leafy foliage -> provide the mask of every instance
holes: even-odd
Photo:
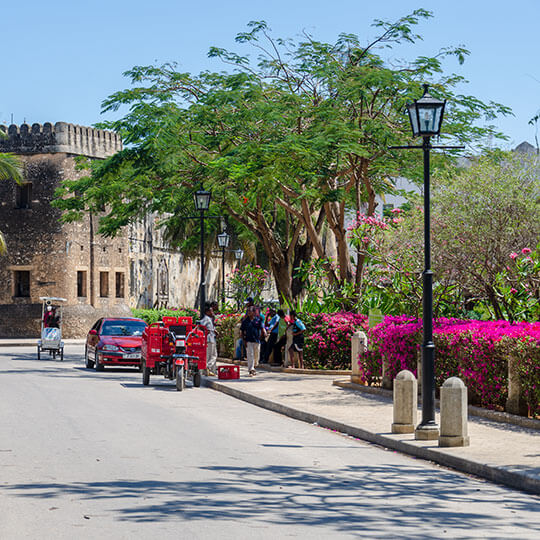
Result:
[[[141,318],[148,324],[155,323],[161,321],[163,317],[169,316],[171,317],[186,316],[191,317],[195,323],[198,320],[199,316],[198,312],[189,308],[180,308],[176,309],[133,309],[131,310],[134,317]]]
[[[0,180],[12,180],[19,184],[23,182],[23,169],[21,161],[14,155],[7,153],[0,153]],[[4,254],[7,250],[5,239],[1,231],[0,232],[0,255]],[[0,129],[0,136],[4,135]]]
[[[92,177],[65,183],[57,205],[67,211],[66,220],[77,219],[82,211],[107,209],[99,231],[110,235],[145,212],[160,212],[172,240],[186,247],[196,239],[197,222],[184,219],[190,214],[193,191],[203,182],[213,193],[212,212],[227,215],[263,246],[280,295],[290,302],[303,290],[292,274],[302,260],[309,260],[314,253],[323,261],[328,255],[322,233],[334,236],[339,266],[324,265],[329,280],[352,285],[357,297],[363,272],[361,257],[353,272],[345,226],[346,208],[363,209],[370,216],[376,211],[375,195],[393,190],[392,178],[405,175],[413,179],[420,177],[420,160],[410,152],[388,151],[388,146],[410,141],[408,121],[403,114],[404,103],[420,95],[422,82],[433,80],[433,94],[449,100],[443,138],[479,145],[485,136],[500,136],[490,124],[479,127],[477,122],[510,112],[505,106],[462,95],[454,90],[464,81],[460,76],[443,74],[443,60],[453,57],[462,62],[469,52],[461,47],[443,49],[432,57],[422,56],[405,63],[385,59],[376,51],[421,39],[413,30],[420,21],[432,15],[422,8],[394,22],[374,21],[377,36],[366,45],[358,36],[342,33],[334,44],[320,42],[307,34],[299,43],[272,37],[266,22],[253,22],[236,39],[237,43],[259,53],[257,60],[213,46],[208,54],[233,67],[233,72],[205,72],[198,75],[178,72],[175,65],[137,66],[126,73],[133,86],[110,96],[103,104],[103,112],[129,108],[120,120],[99,126],[119,131],[127,148],[104,162],[92,165]],[[434,167],[449,167],[447,157],[434,158]]]
[[[515,324],[504,321],[488,321],[448,319],[441,318],[434,321],[434,339],[436,347],[435,366],[436,387],[440,387],[447,378],[454,376],[460,377],[467,387],[470,401],[487,408],[504,409],[508,388],[508,359],[512,354],[518,359],[523,399],[528,403],[530,415],[539,415],[538,401],[540,382],[540,324],[523,322]],[[392,380],[402,368],[416,373],[422,337],[422,322],[409,316],[393,317],[385,317],[384,322],[369,330],[370,351],[359,358],[360,371],[367,385],[380,380],[383,357],[387,361],[388,375]]]

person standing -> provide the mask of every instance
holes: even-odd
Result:
[[[268,335],[266,348],[265,353],[264,361],[268,364],[270,355],[274,351],[274,347],[278,339],[279,324],[280,320],[280,316],[276,312],[274,308],[269,308],[268,314],[270,318],[266,324],[266,330]]]
[[[255,367],[260,353],[260,342],[262,327],[262,321],[255,307],[251,306],[248,310],[247,317],[243,320],[241,329],[242,331],[242,335],[246,348],[247,364],[249,375],[253,377],[256,373]]]
[[[298,356],[298,369],[304,369],[303,357],[304,335],[306,327],[302,321],[298,319],[296,311],[290,311],[292,334],[292,344],[288,352],[291,354],[292,367],[295,368],[295,356]]]
[[[277,340],[274,346],[273,351],[273,356],[274,364],[281,365],[283,364],[283,359],[282,350],[286,343],[286,338],[287,322],[285,318],[285,314],[282,309],[278,309],[277,314],[279,318],[277,333]]]
[[[205,306],[205,316],[201,319],[200,324],[208,329],[207,338],[207,374],[215,377],[217,369],[217,353],[216,334],[214,322],[214,312],[211,304],[207,303]]]

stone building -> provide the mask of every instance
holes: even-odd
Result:
[[[83,174],[75,168],[75,157],[80,156],[102,160],[123,148],[119,135],[110,132],[59,122],[18,126],[0,127],[9,136],[0,139],[0,152],[10,152],[19,156],[24,164],[24,183],[0,182],[0,229],[4,234],[8,250],[7,254],[0,257],[0,337],[17,336],[35,336],[39,334],[41,311],[40,296],[59,296],[68,299],[64,314],[64,337],[81,337],[100,316],[130,315],[130,307],[138,307],[195,305],[200,269],[198,260],[185,260],[181,253],[167,246],[156,224],[157,216],[146,216],[138,223],[125,228],[116,238],[105,238],[97,234],[98,216],[87,215],[79,222],[64,224],[60,221],[61,212],[51,206],[55,190],[64,179],[73,179]],[[220,265],[213,260],[208,266],[206,279],[210,293],[219,280]]]

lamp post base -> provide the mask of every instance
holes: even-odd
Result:
[[[440,433],[439,427],[436,423],[430,424],[432,423],[423,425],[421,424],[415,429],[415,440],[438,440]]]

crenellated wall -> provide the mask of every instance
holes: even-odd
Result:
[[[20,126],[13,124],[8,127],[0,125],[0,130],[7,134],[8,138],[0,138],[0,152],[9,152],[17,154],[41,154],[62,153],[85,156],[93,158],[104,158],[114,154],[122,149],[122,141],[120,135],[114,132],[61,122],[53,124],[47,122],[42,125],[34,122],[30,127],[27,123]]]

